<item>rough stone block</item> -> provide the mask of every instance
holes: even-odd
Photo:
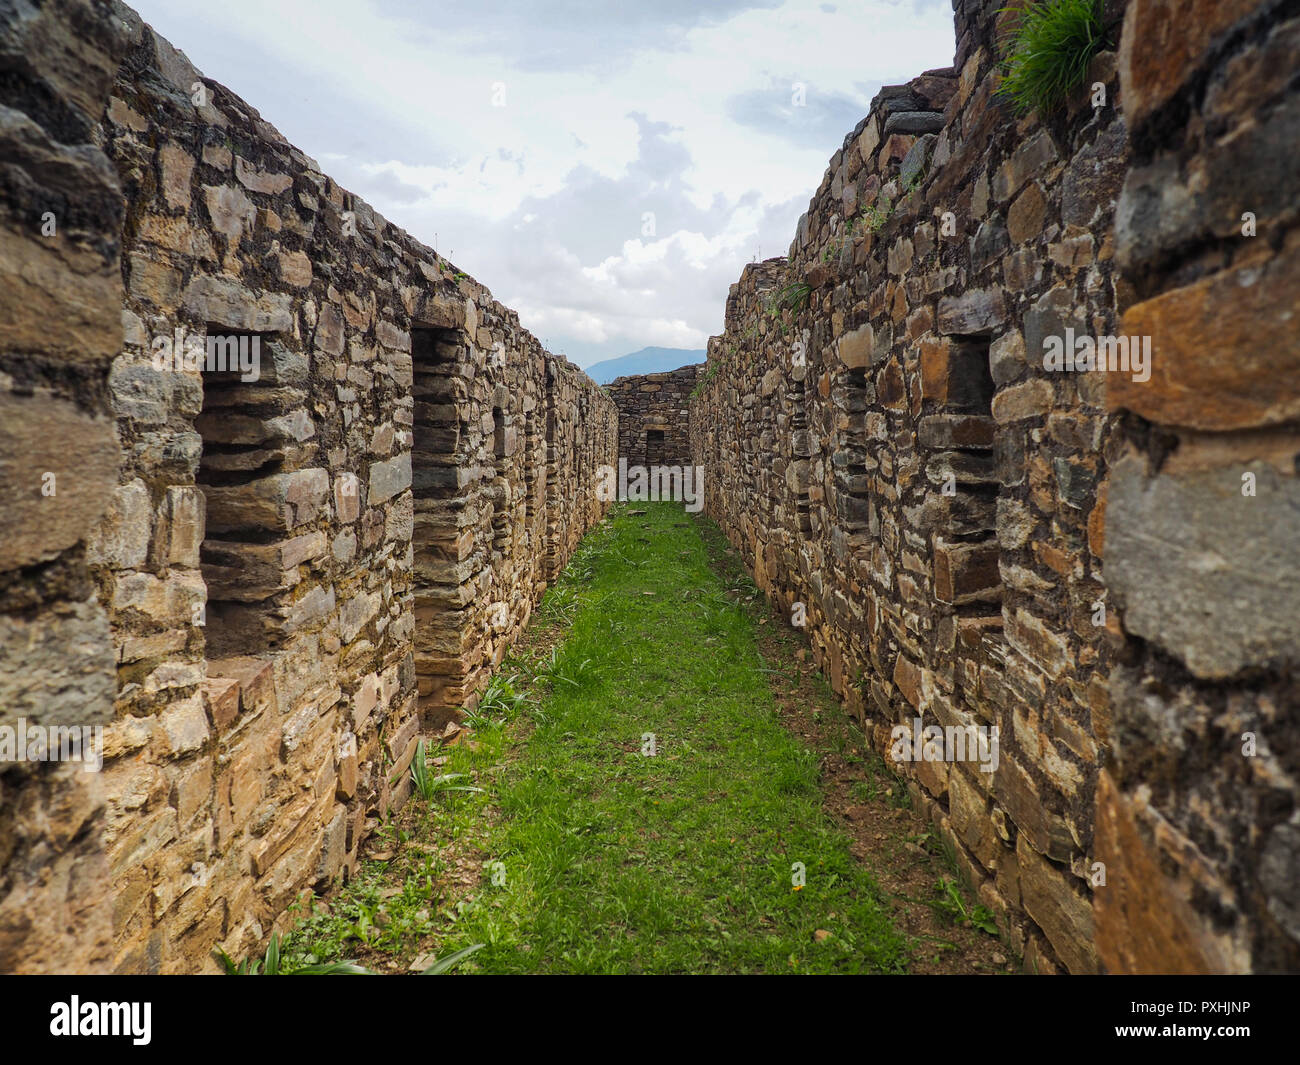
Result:
[[[1040,928],[1053,949],[1072,974],[1092,974],[1099,970],[1093,941],[1094,927],[1091,901],[1076,885],[1069,873],[1053,865],[1029,846],[1025,836],[1018,838],[1016,850],[1019,868],[1019,884],[1025,911]]]
[[[1150,380],[1138,381],[1131,374],[1107,373],[1106,400],[1111,409],[1127,408],[1158,424],[1221,431],[1274,424],[1300,417],[1300,387],[1279,387],[1280,382],[1292,382],[1295,367],[1300,365],[1300,329],[1296,328],[1295,292],[1300,291],[1300,254],[1282,255],[1268,263],[1219,272],[1131,307],[1124,315],[1122,331],[1130,337],[1151,337]]]
[[[976,289],[963,292],[960,296],[943,296],[939,302],[937,329],[940,334],[977,335],[991,331],[1005,324],[1007,317],[1006,301],[1003,292],[998,289]]]
[[[5,489],[5,504],[0,509],[0,570],[15,569],[57,557],[60,552],[86,538],[111,502],[115,493],[120,452],[109,422],[89,417],[71,403],[45,395],[22,397],[0,392],[0,485]],[[139,530],[134,525],[138,490],[128,486],[109,519],[128,543],[103,545],[110,551],[115,547],[133,556]],[[112,539],[114,530],[104,530]],[[133,527],[121,527],[128,520]]]
[[[1201,678],[1225,679],[1252,665],[1300,659],[1300,615],[1295,608],[1300,589],[1300,557],[1296,550],[1297,516],[1300,512],[1300,480],[1258,463],[1211,470],[1149,476],[1139,458],[1124,455],[1112,469],[1106,511],[1106,581],[1122,605],[1125,630],[1155,642]],[[1242,470],[1256,477],[1256,496],[1243,496]]]
[[[948,545],[936,540],[934,550],[935,596],[941,602],[960,605],[978,601],[997,602],[1001,597],[1001,580],[998,567],[999,549],[997,542],[978,544],[961,543]]]
[[[368,501],[372,506],[386,501],[412,485],[412,469],[410,452],[406,452],[391,459],[370,465],[369,474],[369,488]]]
[[[1202,57],[1212,42],[1235,24],[1260,7],[1256,0],[1136,0],[1126,12],[1119,52],[1119,70],[1125,111],[1131,126],[1138,127],[1174,97],[1198,68]]]

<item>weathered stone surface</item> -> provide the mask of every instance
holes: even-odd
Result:
[[[992,342],[990,349],[990,370],[995,385],[1005,385],[1020,375],[1026,367],[1026,347],[1024,338],[1020,330],[1010,330]]]
[[[150,540],[152,510],[148,487],[138,478],[113,490],[106,512],[87,542],[87,560],[93,565],[104,565],[119,569],[133,569],[142,566],[147,556]]]
[[[274,195],[282,192],[291,187],[292,179],[289,175],[266,172],[237,154],[234,161],[234,169],[237,180],[251,191]]]
[[[1067,286],[1058,284],[1039,297],[1025,315],[1023,328],[1025,359],[1031,368],[1043,369],[1048,338],[1063,338],[1067,328],[1073,328],[1076,334],[1087,333],[1083,312]]]
[[[963,604],[986,599],[996,602],[1000,600],[1000,578],[998,568],[999,551],[996,543],[946,545],[936,541],[934,554],[935,574],[935,596],[942,603]]]
[[[375,593],[358,593],[345,600],[340,609],[340,636],[344,643],[349,643],[356,638],[361,629],[378,613],[382,599]]]
[[[1267,119],[1247,125],[1239,134],[1195,157],[1186,167],[1175,153],[1164,154],[1148,165],[1129,171],[1116,212],[1116,257],[1128,270],[1148,269],[1169,259],[1180,251],[1216,238],[1234,241],[1246,239],[1247,220],[1256,234],[1274,231],[1295,219],[1299,207],[1287,191],[1300,129],[1300,102],[1292,98],[1269,112]]]
[[[1230,27],[1257,8],[1256,0],[1134,0],[1125,18],[1119,52],[1119,69],[1125,109],[1133,126],[1138,127],[1175,95],[1197,68],[1200,59],[1212,42]]]
[[[116,480],[120,453],[107,420],[89,417],[70,402],[43,395],[23,397],[0,392],[0,483],[6,487],[7,501],[0,509],[0,569],[14,569],[57,556],[60,552],[85,539],[110,502]]]
[[[840,337],[838,352],[841,363],[848,369],[864,368],[872,364],[875,342],[873,327],[868,323]]]
[[[238,244],[245,232],[251,234],[256,227],[257,215],[256,207],[240,189],[228,185],[203,187],[205,201],[213,230],[234,244]]]
[[[1154,828],[1170,840],[1171,834],[1145,802],[1136,803],[1122,795],[1108,770],[1099,774],[1097,794],[1097,830],[1095,852],[1106,868],[1106,885],[1095,892],[1096,948],[1100,963],[1109,973],[1202,973],[1240,971],[1242,963],[1226,937],[1217,935],[1198,920],[1186,896],[1188,890],[1169,880],[1158,849],[1152,847],[1148,837]],[[1147,821],[1145,833],[1135,813]]]
[[[1300,416],[1300,395],[1276,385],[1300,363],[1300,330],[1295,327],[1296,312],[1295,293],[1300,290],[1300,256],[1290,254],[1263,266],[1248,266],[1218,273],[1131,307],[1123,318],[1123,331],[1128,336],[1151,337],[1152,354],[1149,380],[1136,381],[1131,374],[1108,374],[1106,400],[1111,409],[1127,408],[1156,423],[1202,429],[1227,430],[1279,423]]]
[[[24,309],[24,313],[0,316],[0,349],[12,352],[45,353],[71,363],[98,363],[114,357],[120,340],[120,279],[115,240],[122,216],[122,201],[115,173],[101,152],[88,146],[66,150],[20,112],[0,109],[0,153],[21,189],[42,189],[47,203],[76,203],[83,212],[76,237],[66,231],[70,219],[63,217],[64,237],[43,239],[27,219],[19,230],[11,222],[0,226],[0,306]],[[39,225],[39,211],[33,220]]]
[[[287,332],[292,326],[292,306],[290,297],[286,294],[267,292],[259,295],[245,288],[232,279],[201,274],[188,284],[183,295],[185,308],[198,319],[233,329],[254,332]]]
[[[1037,182],[1030,182],[1011,205],[1007,218],[1007,232],[1012,243],[1018,244],[1039,239],[1044,233],[1047,205],[1041,189]]]
[[[918,440],[924,448],[951,448],[980,449],[991,448],[994,442],[995,426],[992,420],[984,417],[964,415],[932,415],[921,420],[918,427]]]
[[[187,150],[176,144],[166,144],[159,150],[162,189],[165,201],[170,208],[187,213],[191,200],[191,179],[195,160]]]
[[[894,133],[921,134],[935,134],[943,127],[943,115],[937,112],[923,111],[898,111],[890,114],[886,120],[884,130],[886,135]]]
[[[971,250],[971,264],[973,270],[980,271],[998,260],[1008,247],[1010,242],[1006,226],[1000,217],[986,219],[979,227],[972,241]]]
[[[1246,469],[1257,477],[1255,497],[1242,497],[1242,470],[1234,468],[1172,476],[1146,474],[1141,460],[1127,455],[1116,463],[1111,475],[1106,514],[1106,582],[1123,605],[1124,628],[1153,642],[1183,661],[1196,676],[1226,678],[1253,664],[1295,658],[1300,652],[1300,614],[1293,608],[1300,588],[1300,559],[1294,547],[1300,522],[1300,481],[1255,463]]]
[[[1300,825],[1294,815],[1291,820],[1273,828],[1265,844],[1260,865],[1261,885],[1268,895],[1268,911],[1292,938],[1300,938],[1300,905],[1297,901],[1294,888],[1300,873]]]
[[[168,755],[175,756],[191,753],[202,747],[209,740],[210,730],[201,695],[194,695],[169,709],[160,716],[158,742],[162,750]]]
[[[931,131],[925,131],[925,135],[919,137],[900,163],[898,180],[905,189],[918,180],[929,164],[937,138]],[[895,115],[890,118],[890,122],[901,116]],[[939,118],[941,122],[941,116],[934,116]]]
[[[992,194],[998,201],[1007,201],[1014,197],[1030,178],[1041,175],[1046,167],[1057,160],[1058,154],[1050,134],[1045,130],[1039,130],[1019,147],[994,175],[992,183]]]
[[[33,724],[79,725],[102,724],[111,719],[115,684],[114,659],[107,618],[97,600],[69,604],[47,615],[28,620],[18,615],[0,615],[0,723],[13,725],[20,716]]]
[[[1126,128],[1121,117],[1099,134],[1095,141],[1071,157],[1062,178],[1061,191],[1061,220],[1068,225],[1089,226],[1118,196],[1123,182],[1126,162]]]
[[[384,502],[411,486],[412,480],[411,456],[409,452],[385,461],[371,465],[369,475],[369,487],[368,502],[372,505]]]
[[[1005,298],[1001,290],[970,290],[959,296],[941,298],[938,307],[938,331],[942,334],[979,334],[995,329],[1005,323],[1007,314]]]
[[[1041,378],[1035,378],[1018,385],[1012,386],[999,392],[993,400],[992,413],[995,420],[1002,424],[1045,415],[1055,406],[1055,392],[1050,382]]]
[[[1096,973],[1099,965],[1092,944],[1094,926],[1091,902],[1078,891],[1068,873],[1051,864],[1028,845],[1022,835],[1017,842],[1020,890],[1026,913],[1034,920],[1072,974]]]

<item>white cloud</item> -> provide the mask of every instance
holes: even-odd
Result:
[[[216,6],[141,0],[140,13],[209,75],[243,96],[290,139],[390,219],[457,260],[553,347],[588,362],[648,345],[696,347],[720,328],[727,289],[748,259],[785,252],[796,220],[841,138],[860,118],[876,88],[952,62],[952,21],[946,5],[876,0],[837,5],[801,0],[750,7],[737,0],[663,0],[657,5],[593,5],[578,18],[574,6],[502,1],[410,6],[375,0],[229,0]],[[656,235],[642,235],[639,221],[646,210],[656,213]],[[791,84],[806,84],[807,107],[791,106]],[[505,107],[493,107],[493,85],[504,83]]]

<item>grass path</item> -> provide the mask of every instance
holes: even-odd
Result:
[[[519,657],[503,667],[463,742],[429,753],[430,798],[413,797],[400,819],[380,831],[361,876],[290,935],[285,950],[300,961],[352,957],[377,970],[404,971],[471,944],[485,943],[461,972],[517,973],[905,972],[914,940],[896,927],[891,903],[851,851],[852,839],[823,807],[820,757],[783,725],[770,668],[759,650],[759,624],[750,603],[761,600],[748,578],[715,569],[698,520],[671,503],[620,507],[586,538],[558,585],[548,592]]]

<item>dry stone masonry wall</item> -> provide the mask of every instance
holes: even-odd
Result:
[[[732,290],[706,365],[618,381],[607,391],[542,347],[487,290],[343,190],[258,116],[115,2],[68,0],[0,15],[0,559],[0,727],[97,730],[103,769],[8,756],[0,765],[0,971],[201,971],[214,944],[239,957],[257,949],[298,894],[348,877],[370,827],[404,798],[414,745],[470,707],[604,503],[594,486],[613,463],[703,466],[707,510],[744,554],[760,586],[809,634],[818,663],[934,823],[1027,968],[1038,972],[1272,970],[1300,967],[1300,689],[1300,404],[1298,8],[1281,0],[1131,0],[1104,4],[1113,43],[1060,114],[1017,117],[998,94],[999,37],[1017,18],[998,0],[956,0],[955,64],[882,91],[832,160],[785,257],[749,265]],[[1043,361],[1082,340],[1119,365],[1101,372]]]
[[[757,583],[810,635],[818,662],[955,851],[958,863],[1032,971],[1292,970],[1300,962],[1296,664],[1300,616],[1296,321],[1297,19],[1293,4],[1138,1],[1105,5],[1113,41],[1060,115],[1018,118],[996,92],[999,38],[1014,18],[1000,3],[957,0],[956,64],[884,90],[832,160],[785,257],[747,266],[727,301],[725,333],[712,339],[690,423],[696,462],[705,465],[706,507],[751,564]],[[1116,364],[1125,337],[1123,369],[1063,372],[1043,356],[1086,336]],[[972,746],[915,750],[906,738],[930,725]]]
[[[0,723],[103,725],[103,772],[37,763],[0,766],[0,970],[191,971],[210,967],[214,944],[239,958],[258,947],[295,896],[348,875],[370,827],[406,795],[416,740],[470,707],[582,534],[604,511],[591,486],[618,448],[615,404],[577,368],[546,351],[488,291],[337,185],[238,98],[202,75],[125,6],[85,2],[16,9],[3,24],[3,301],[0,442],[7,499],[0,559]]]
[[[619,457],[631,466],[688,466],[691,462],[691,442],[689,428],[690,395],[696,386],[701,365],[691,365],[668,372],[620,377],[607,387],[616,405],[619,415]]]
[[[1300,11],[1295,4],[1194,2],[1178,4],[1133,3],[1124,24],[1118,62],[1133,155],[1116,214],[1115,257],[1125,302],[1122,332],[1153,337],[1153,375],[1144,385],[1113,378],[1106,397],[1117,424],[1105,511],[1106,584],[1120,613],[1125,640],[1110,681],[1112,763],[1101,772],[1097,797],[1097,849],[1113,855],[1109,890],[1097,896],[1098,948],[1112,968],[1128,971],[1289,970],[1300,968],[1300,708],[1300,362],[1300,85]],[[1157,63],[1153,42],[1185,63]]]

